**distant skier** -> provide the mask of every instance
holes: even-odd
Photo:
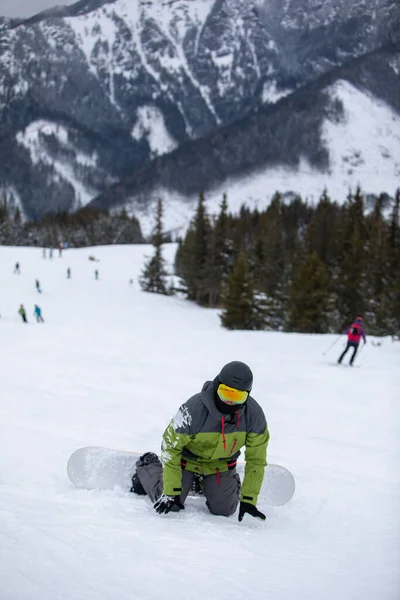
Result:
[[[249,367],[242,362],[234,361],[225,365],[215,379],[204,384],[201,392],[194,395],[181,406],[164,433],[162,442],[161,461],[155,453],[147,452],[136,462],[136,471],[133,476],[131,492],[141,495],[147,494],[154,503],[154,509],[159,513],[176,512],[183,509],[186,497],[200,476],[207,507],[213,515],[230,516],[235,512],[239,502],[239,522],[247,514],[265,521],[265,516],[256,507],[263,480],[269,434],[264,412],[261,407],[250,395],[254,378]],[[246,466],[242,487],[236,471],[236,462],[244,445]]]
[[[62,257],[62,252],[64,248],[64,244],[61,242],[60,241],[59,248],[59,257]]]
[[[41,289],[39,280],[36,279],[35,284],[36,289],[38,293],[41,293]]]
[[[19,262],[16,262],[15,265],[14,270],[14,274],[20,274],[20,266]]]
[[[354,323],[344,332],[348,338],[346,348],[340,356],[338,360],[338,364],[342,364],[341,363],[348,350],[351,348],[353,349],[353,353],[350,359],[349,365],[352,366],[358,349],[361,338],[362,337],[365,345],[366,341],[366,335],[363,323],[363,317],[357,317]]]
[[[96,269],[94,273],[95,274],[95,278],[97,281],[99,277],[99,273],[97,269]]]
[[[45,260],[46,256],[46,248],[43,248],[43,257]]]
[[[67,278],[70,279],[71,277],[71,269],[69,268],[67,268]]]
[[[53,257],[53,248],[50,248],[49,253],[49,258],[52,259]]]
[[[42,316],[41,308],[37,305],[35,303],[34,308],[34,315],[36,318],[36,320],[39,324],[39,322],[43,323],[44,321],[43,317]]]
[[[24,307],[23,304],[21,304],[19,309],[18,312],[19,313],[21,317],[23,322],[26,323],[28,322],[26,316],[26,312]]]

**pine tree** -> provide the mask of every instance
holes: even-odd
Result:
[[[389,249],[390,281],[389,285],[390,307],[390,334],[400,336],[400,187],[396,193],[390,222],[389,239]]]
[[[208,295],[208,306],[218,306],[220,302],[222,288],[226,279],[227,273],[231,271],[232,251],[232,243],[229,237],[229,219],[227,211],[228,207],[227,203],[226,194],[224,194],[219,213],[210,236],[210,244],[207,263],[205,267],[206,273],[204,280],[204,290]]]
[[[176,257],[175,266],[177,275],[181,278],[183,287],[189,300],[194,300],[201,305],[207,305],[209,300],[209,295],[207,289],[205,289],[205,282],[207,275],[207,266],[209,263],[209,251],[211,228],[209,220],[206,212],[203,192],[200,193],[195,216],[183,241],[179,246]]]
[[[314,250],[312,253],[307,255],[303,263],[294,271],[292,283],[290,287],[288,305],[288,329],[291,331],[296,331],[304,333],[323,333],[329,331],[329,317],[330,301],[328,287],[329,278],[327,269]]]
[[[14,222],[16,225],[20,225],[22,221],[22,218],[20,208],[17,206],[14,212]]]
[[[390,329],[390,320],[391,304],[390,292],[391,270],[390,260],[389,227],[382,214],[383,196],[381,195],[377,200],[373,211],[367,220],[368,231],[367,244],[367,261],[366,278],[367,290],[366,299],[368,304],[365,314],[368,325],[369,333],[376,335],[384,335],[388,333]]]
[[[363,197],[359,188],[354,196],[349,194],[347,201],[342,210],[342,214],[339,233],[341,238],[337,273],[334,284],[337,296],[337,306],[341,319],[340,328],[344,328],[348,322],[353,320],[357,314],[363,314],[367,306],[367,292],[365,280],[366,266],[366,229],[364,213]]]
[[[236,261],[232,272],[228,277],[223,292],[222,299],[224,307],[223,311],[220,316],[222,325],[226,328],[232,330],[252,330],[261,329],[263,322],[256,300],[253,284],[245,254],[241,252]]]
[[[165,262],[162,256],[162,245],[164,241],[163,236],[163,226],[162,221],[163,211],[162,200],[160,199],[157,205],[156,225],[152,241],[154,248],[154,254],[145,265],[139,280],[141,287],[144,291],[167,295],[168,295],[167,274],[165,266]]]

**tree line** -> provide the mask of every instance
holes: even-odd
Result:
[[[5,198],[0,203],[0,245],[52,247],[58,247],[60,243],[68,242],[69,247],[80,247],[113,244],[128,244],[145,243],[138,219],[128,216],[125,210],[112,214],[107,209],[95,209],[83,208],[73,213],[64,212],[48,213],[41,220],[24,222],[18,207],[10,208]]]
[[[320,333],[341,331],[358,315],[362,315],[372,335],[398,335],[400,331],[400,222],[399,218],[400,190],[396,192],[391,208],[386,206],[387,195],[378,196],[371,210],[366,210],[364,196],[358,188],[355,193],[350,193],[342,205],[331,200],[326,190],[314,206],[297,197],[287,203],[278,192],[267,209],[261,211],[242,206],[238,215],[229,214],[226,196],[222,201],[218,215],[214,218],[207,214],[204,197],[201,192],[194,218],[184,238],[179,241],[175,259],[175,271],[180,283],[174,289],[201,306],[221,308],[221,323],[229,329],[268,330]],[[160,200],[155,238],[156,254],[146,266],[142,275],[142,288],[159,293],[171,293],[161,252],[162,242],[162,204]]]

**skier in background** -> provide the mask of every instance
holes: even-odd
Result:
[[[43,257],[45,260],[46,256],[46,248],[43,248]]]
[[[39,280],[36,279],[35,284],[36,289],[38,293],[41,293],[40,283]]]
[[[14,274],[20,274],[20,267],[19,262],[16,262],[15,265],[14,270]]]
[[[340,356],[338,360],[338,364],[342,364],[341,363],[348,350],[351,348],[353,349],[353,353],[350,359],[349,365],[352,366],[358,349],[361,338],[362,337],[365,345],[366,341],[366,336],[362,317],[357,317],[354,323],[344,332],[348,338],[346,348]]]
[[[67,278],[70,279],[71,277],[71,269],[69,268],[67,268]]]
[[[49,253],[49,258],[52,259],[53,257],[53,248],[50,248]]]
[[[41,308],[37,305],[35,303],[34,308],[34,315],[36,318],[36,320],[39,324],[39,322],[43,323],[44,321],[44,320],[41,313]]]
[[[181,406],[164,433],[162,442],[161,461],[155,453],[147,452],[136,462],[136,471],[133,476],[131,492],[141,495],[147,494],[154,503],[154,508],[159,514],[183,510],[186,497],[199,477],[209,511],[215,515],[228,516],[233,515],[240,501],[239,522],[247,514],[265,521],[265,516],[256,507],[263,480],[269,434],[264,412],[258,403],[250,395],[254,378],[249,367],[242,362],[234,361],[225,365],[215,379],[204,384],[201,392],[194,395]],[[242,486],[236,470],[236,462],[244,445],[246,466]]]
[[[26,323],[28,322],[26,316],[26,312],[24,307],[23,304],[21,304],[19,309],[18,312],[19,313],[21,317],[23,322]]]
[[[99,273],[97,269],[95,271],[95,278],[97,281],[99,277]]]

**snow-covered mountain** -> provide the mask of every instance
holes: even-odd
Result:
[[[205,138],[188,143],[171,154],[163,156],[111,188],[94,200],[92,205],[110,208],[123,205],[140,219],[144,233],[149,234],[154,224],[154,208],[158,198],[164,198],[166,204],[165,225],[168,230],[178,233],[187,226],[194,213],[199,189],[206,190],[207,207],[212,214],[217,214],[224,193],[227,193],[230,210],[237,212],[244,202],[251,207],[264,208],[277,190],[291,198],[296,192],[312,201],[317,201],[325,188],[333,199],[343,203],[349,192],[359,186],[368,194],[375,195],[385,192],[393,195],[400,184],[400,80],[395,71],[400,62],[400,54],[389,66],[387,53],[381,52],[365,61],[360,60],[350,68],[341,69],[322,77],[320,81],[302,88],[273,107],[266,107],[238,122]],[[394,97],[392,104],[383,100],[377,88],[380,75],[387,81],[386,95]],[[393,77],[384,71],[393,68]],[[363,81],[368,83],[367,88],[359,83]]]
[[[377,106],[383,99],[392,110],[400,110],[392,93],[393,77],[399,78],[398,55],[394,52],[399,40],[400,9],[398,3],[387,0],[356,0],[348,7],[344,0],[332,0],[322,3],[311,0],[278,2],[274,0],[82,0],[71,6],[54,8],[25,21],[0,18],[0,184],[4,192],[11,192],[27,216],[36,217],[49,210],[71,210],[106,192],[109,186],[157,163],[161,155],[175,156],[179,149],[196,150],[192,163],[203,162],[200,146],[190,144],[236,129],[244,118],[257,119],[259,114],[272,107],[279,111],[288,97],[295,104],[298,92],[344,63],[351,64],[355,57],[363,57],[366,69],[374,59],[367,56],[382,45],[389,49],[391,66],[379,80]],[[369,97],[379,76],[360,82]],[[317,155],[321,147],[317,137],[312,132],[309,150]],[[232,162],[239,177],[247,170],[246,159],[242,166]],[[279,169],[293,167],[293,161],[282,158]],[[332,102],[328,92],[325,96],[328,107]],[[185,177],[195,180],[189,171]]]

